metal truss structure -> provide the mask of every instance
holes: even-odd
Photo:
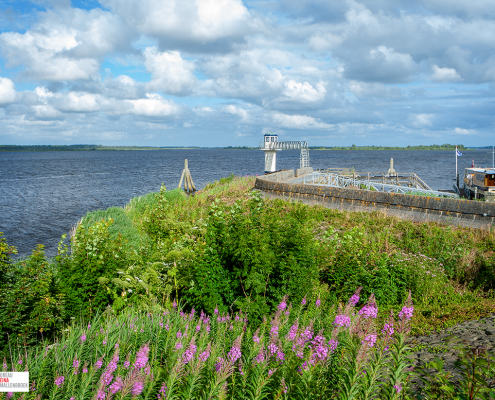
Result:
[[[265,171],[271,171],[272,160],[274,157],[272,152],[283,150],[301,150],[300,155],[300,168],[309,167],[310,165],[309,150],[307,141],[284,141],[280,142],[277,141],[273,142],[260,142],[259,147],[260,150],[264,150],[266,154],[265,167]]]
[[[306,175],[303,180],[303,184],[317,185],[342,188],[350,188],[370,190],[381,192],[393,193],[412,194],[429,195],[439,197],[457,198],[459,197],[456,193],[441,192],[432,190],[420,189],[422,188],[394,185],[372,181],[343,176],[338,174],[314,172],[314,173]]]

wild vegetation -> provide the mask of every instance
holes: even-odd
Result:
[[[413,222],[373,213],[353,213],[266,199],[252,189],[255,178],[229,176],[188,198],[181,190],[165,190],[132,199],[127,206],[88,213],[80,222],[69,241],[62,237],[57,257],[48,260],[40,244],[29,257],[12,262],[8,255],[16,250],[0,239],[0,349],[6,370],[28,364],[38,388],[31,398],[91,398],[101,387],[105,398],[166,398],[197,398],[362,398],[404,398],[410,376],[401,358],[407,350],[404,340],[410,328],[413,334],[425,333],[494,311],[495,236],[493,232]],[[293,328],[299,338],[310,333],[299,351],[293,340],[286,339]],[[348,302],[358,287],[360,299],[350,307]],[[394,324],[395,334],[387,336],[385,324]],[[371,306],[372,318],[362,316]],[[409,291],[414,301],[414,315],[408,295]],[[281,350],[284,360],[269,348]],[[112,395],[112,384],[122,387]],[[404,306],[412,311],[405,319]],[[140,382],[140,391],[131,389]],[[373,335],[373,347],[367,335]],[[262,362],[255,361],[264,353]]]

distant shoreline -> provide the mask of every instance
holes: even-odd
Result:
[[[128,151],[151,150],[258,150],[260,147],[252,147],[242,146],[234,147],[230,146],[226,147],[199,147],[195,146],[183,147],[159,147],[137,146],[114,146],[92,145],[0,145],[0,152],[12,152],[29,151],[33,152],[42,151]],[[447,145],[411,146],[404,147],[366,146],[337,146],[333,147],[317,146],[309,147],[310,150],[362,151],[365,150],[379,151],[402,150],[406,151],[431,150],[453,151],[457,148],[451,145]],[[459,151],[471,151],[477,149],[488,149],[492,147],[467,148],[462,145],[458,145]]]

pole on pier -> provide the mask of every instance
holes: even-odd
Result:
[[[184,191],[188,193],[192,193],[192,192],[196,191],[195,185],[194,185],[191,174],[188,168],[188,161],[189,160],[185,159],[184,169],[182,172],[178,188],[181,188],[183,180],[184,182]]]

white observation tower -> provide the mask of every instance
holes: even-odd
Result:
[[[276,170],[276,152],[282,150],[301,149],[300,160],[300,168],[309,167],[309,153],[307,141],[292,141],[278,142],[278,135],[271,132],[269,132],[264,135],[264,141],[259,143],[259,149],[265,151],[265,174],[277,171]]]

